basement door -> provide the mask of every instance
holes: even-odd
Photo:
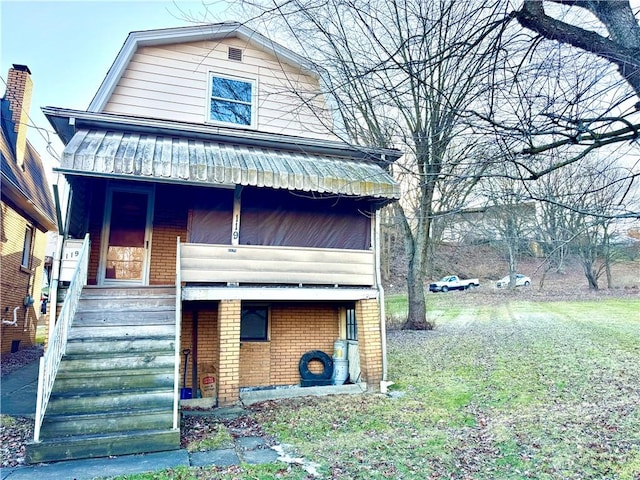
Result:
[[[147,187],[119,187],[111,186],[107,188],[103,229],[101,239],[101,248],[98,285],[149,285],[149,257],[151,238],[151,227],[153,212],[154,195],[153,188]]]

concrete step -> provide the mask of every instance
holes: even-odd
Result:
[[[88,386],[86,390],[80,394],[52,393],[47,408],[46,415],[61,415],[101,413],[106,413],[112,411],[128,410],[143,411],[149,409],[159,409],[164,408],[168,411],[172,411],[174,394],[173,388],[164,388],[155,390],[143,389],[124,389],[117,391],[94,391]]]
[[[49,461],[171,450],[179,447],[180,431],[172,430],[175,380],[175,288],[122,287],[117,289],[96,287],[86,287],[83,291],[76,316],[70,330],[65,354],[60,364],[41,430],[41,443],[27,445],[27,462],[34,463]]]
[[[82,293],[83,296],[102,296],[106,297],[129,296],[141,296],[176,295],[176,290],[175,286],[140,286],[118,287],[90,286],[84,286]]]
[[[95,339],[79,338],[71,339],[67,344],[66,355],[72,357],[89,354],[113,354],[120,355],[129,353],[134,354],[139,352],[152,353],[174,353],[175,336],[169,336],[167,337],[145,338],[105,338]]]
[[[112,311],[104,309],[90,310],[81,311],[77,312],[73,322],[73,326],[94,326],[117,325],[125,325],[130,326],[156,324],[175,324],[175,305],[169,306],[158,307],[151,309],[123,311]]]
[[[174,367],[164,367],[155,369],[128,369],[102,370],[98,373],[93,371],[73,371],[61,372],[57,375],[52,392],[57,393],[73,393],[80,394],[86,391],[88,387],[97,390],[140,389],[173,388],[174,382]]]
[[[142,295],[138,296],[107,297],[105,296],[86,296],[82,295],[78,303],[78,312],[89,311],[96,311],[103,310],[111,312],[116,311],[123,311],[138,310],[142,311],[162,307],[175,308],[175,295],[154,296],[150,297]]]
[[[134,425],[137,430],[167,430],[172,428],[173,418],[173,412],[166,409],[157,409],[147,408],[143,411],[115,410],[105,413],[93,413],[78,415],[50,415],[45,418],[42,428],[42,440],[52,439],[69,436],[100,434],[111,434],[129,430]]]
[[[88,435],[50,439],[37,443],[28,444],[26,450],[26,462],[32,464],[44,462],[84,458],[101,457],[172,450],[179,448],[180,438],[180,430],[164,430],[138,431],[134,430],[106,435]]]
[[[129,325],[111,326],[107,325],[99,326],[80,326],[72,325],[68,337],[69,340],[85,339],[109,339],[120,338],[124,339],[129,338],[163,338],[175,336],[175,324],[161,324],[159,325]]]
[[[62,360],[59,367],[59,372],[65,373],[71,371],[85,371],[94,372],[99,375],[101,371],[108,370],[119,370],[150,368],[173,368],[175,364],[175,357],[174,352],[141,352],[136,355],[110,355],[90,354],[74,356],[66,355]]]

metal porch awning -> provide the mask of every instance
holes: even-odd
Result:
[[[64,150],[60,167],[55,170],[68,174],[112,177],[152,181],[208,185],[240,185],[388,199],[398,199],[400,195],[399,187],[392,177],[379,164],[352,158],[287,151],[285,144],[281,150],[215,142],[184,137],[92,129],[88,130],[78,130]]]

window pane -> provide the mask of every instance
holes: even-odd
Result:
[[[358,340],[357,329],[357,325],[355,312],[355,308],[348,308],[346,311],[347,336],[347,340],[351,340],[356,341]]]
[[[251,105],[248,105],[220,100],[211,100],[211,120],[244,125],[251,125]]]
[[[267,307],[255,307],[251,308],[242,308],[240,339],[243,340],[267,340],[267,327],[268,311]]]
[[[237,101],[242,102],[251,103],[252,89],[252,83],[217,77],[213,77],[212,84],[212,97]]]
[[[22,267],[29,268],[30,264],[31,243],[32,243],[33,230],[29,225],[25,229],[25,234],[23,248],[22,257],[22,261],[21,263]]]

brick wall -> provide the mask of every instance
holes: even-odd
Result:
[[[218,336],[220,345],[218,359],[218,404],[222,406],[234,404],[239,400],[239,387],[240,325],[241,303],[239,300],[224,300],[219,303],[218,320]]]
[[[379,389],[379,384],[382,379],[382,355],[380,326],[378,301],[374,299],[356,301],[356,317],[358,332],[358,343],[362,376],[362,380],[366,382],[369,389],[374,390]]]
[[[263,358],[255,357],[249,360],[247,364],[241,364],[242,369],[249,368],[256,363],[270,361],[270,385],[291,385],[300,383],[299,366],[300,357],[309,350],[321,350],[331,356],[333,352],[333,344],[339,334],[339,326],[338,307],[330,304],[318,303],[314,304],[273,304],[271,310],[271,358]],[[320,366],[313,365],[309,366],[312,371]]]
[[[204,371],[206,367],[213,365],[217,372],[218,357],[219,353],[218,334],[218,312],[217,304],[212,304],[201,302],[183,309],[182,318],[181,343],[181,352],[188,348],[192,351],[188,358],[187,373],[187,387],[192,389],[193,381],[193,365],[194,359],[198,364],[198,377],[195,388],[199,388],[201,376],[205,373],[210,373]],[[197,348],[194,350],[193,332],[194,312],[197,308]],[[183,375],[184,369],[184,356],[181,356],[180,374]],[[182,387],[182,375],[179,383]]]
[[[239,342],[240,307],[241,303],[236,301],[220,302],[220,310],[216,312],[216,307],[195,303],[188,308],[198,308],[198,363],[214,363],[218,375],[219,405],[231,404],[238,400],[237,392],[240,387],[283,385],[294,385],[300,382],[298,366],[300,357],[309,350],[322,350],[331,356],[333,352],[333,343],[339,336],[339,307],[322,303],[304,304],[275,304],[271,306],[270,329],[270,342]],[[181,348],[190,348],[193,352],[193,312],[186,309],[183,313]],[[191,386],[193,356],[189,360],[187,375],[187,387]],[[180,364],[181,373],[185,364]],[[199,374],[204,373],[199,366]],[[314,367],[321,368],[320,364]]]
[[[272,385],[271,380],[271,342],[242,342],[240,348],[240,372],[239,387],[256,386],[267,386]]]
[[[13,312],[15,307],[20,307],[17,311],[17,326],[1,324],[0,329],[0,353],[10,352],[13,341],[19,341],[20,348],[34,344],[37,326],[40,318],[40,302],[46,244],[46,234],[34,228],[32,245],[31,272],[21,267],[25,232],[27,222],[19,213],[3,201],[0,205],[2,214],[1,221],[1,257],[2,267],[0,273],[1,280],[0,303],[1,320],[13,321]],[[23,303],[25,295],[29,295],[35,300],[31,307],[24,307]]]
[[[176,244],[177,237],[181,237],[182,242],[186,242],[187,232],[188,204],[194,190],[182,187],[174,187],[167,185],[158,185],[156,189],[153,226],[151,259],[149,276],[151,284],[162,285],[175,284]]]
[[[16,145],[16,158],[18,165],[23,166],[26,151],[27,133],[33,88],[33,84],[28,67],[21,65],[14,65],[14,67],[9,69],[7,80],[7,86],[5,96],[9,101],[12,114],[12,120],[14,124],[14,129],[17,134]]]

